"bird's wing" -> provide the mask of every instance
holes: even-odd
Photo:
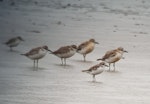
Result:
[[[39,47],[32,49],[24,55],[28,56],[31,55],[38,54],[38,53],[41,48],[42,47]]]
[[[110,57],[114,57],[116,54],[116,50],[110,50],[112,51],[107,51],[105,55],[104,55],[102,59],[104,60],[110,58]]]
[[[54,54],[61,54],[66,53],[70,50],[70,46],[63,46],[65,47],[61,47],[57,50],[52,53]]]
[[[95,65],[91,67],[87,70],[89,71],[96,70],[101,66],[97,65]]]
[[[77,50],[80,50],[87,45],[88,41],[87,41],[85,42],[84,42],[79,45]]]
[[[82,70],[82,72],[91,72],[93,70],[97,70],[97,68],[101,67],[99,65],[95,65],[86,70]]]
[[[11,38],[13,39],[9,39],[5,44],[9,44],[15,41],[17,39],[15,38]]]

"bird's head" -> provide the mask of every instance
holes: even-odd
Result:
[[[121,47],[118,47],[118,50],[123,52],[127,53],[129,52],[123,49],[125,48]]]
[[[22,41],[24,41],[24,39],[20,36],[17,37],[17,38]]]
[[[43,45],[45,46],[42,46],[42,48],[48,51],[50,51],[47,45]]]
[[[103,66],[108,67],[108,64],[107,66],[105,62],[100,62],[99,65],[103,67]]]
[[[77,46],[75,45],[71,45],[72,48],[77,49]]]
[[[96,39],[91,39],[88,41],[95,43],[96,44],[100,44],[94,40]]]

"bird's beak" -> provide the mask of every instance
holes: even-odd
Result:
[[[109,66],[105,64],[104,66],[108,67]]]
[[[98,42],[94,42],[96,44],[100,44]]]
[[[125,59],[125,57],[122,57],[122,59]]]
[[[123,52],[127,53],[129,52],[125,50]]]
[[[49,54],[53,53],[52,52],[49,48],[47,51],[51,52]]]
[[[51,52],[52,51],[48,49],[47,51]]]
[[[21,41],[25,41],[25,40],[21,38]]]

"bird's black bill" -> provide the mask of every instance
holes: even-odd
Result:
[[[105,64],[104,66],[108,67],[109,66]]]
[[[100,44],[97,42],[95,42],[95,44]]]
[[[128,53],[128,51],[124,50],[125,53]]]

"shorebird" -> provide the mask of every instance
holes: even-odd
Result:
[[[124,52],[129,53],[125,50],[123,49],[125,48],[119,47],[118,48],[113,50],[107,51],[103,57],[99,59],[97,59],[97,61],[100,60],[104,61],[108,63],[109,63],[109,72],[110,70],[110,64],[113,63],[114,70],[115,72],[115,63],[121,59],[122,57],[123,59],[123,54]]]
[[[25,41],[19,36],[17,37],[15,37],[10,39],[6,42],[3,44],[5,44],[9,47],[10,47],[11,52],[12,50],[12,48],[18,46],[19,45],[21,41]]]
[[[109,67],[103,62],[102,62],[98,64],[93,66],[86,70],[82,70],[82,72],[86,72],[92,75],[93,75],[93,81],[96,81],[95,76],[96,75],[101,74],[104,70],[105,65],[106,66]]]
[[[68,46],[65,46],[61,47],[55,51],[51,51],[50,55],[51,54],[53,54],[60,58],[61,58],[62,65],[66,65],[66,58],[70,58],[71,57],[76,53],[77,47],[76,45],[72,45]],[[63,61],[64,59],[64,63]]]
[[[51,51],[47,48],[49,47],[45,45],[46,46],[37,47],[32,49],[28,52],[24,54],[20,54],[23,55],[34,61],[33,65],[34,63],[34,69],[35,67],[35,63],[37,63],[37,66],[36,66],[38,69],[38,63],[39,59],[43,58],[43,57],[46,55],[47,51]]]
[[[77,52],[83,55],[84,61],[86,61],[86,59],[85,59],[87,54],[91,53],[94,49],[95,45],[96,44],[100,44],[94,40],[96,39],[91,39],[88,41],[86,41],[82,43],[78,46]]]

